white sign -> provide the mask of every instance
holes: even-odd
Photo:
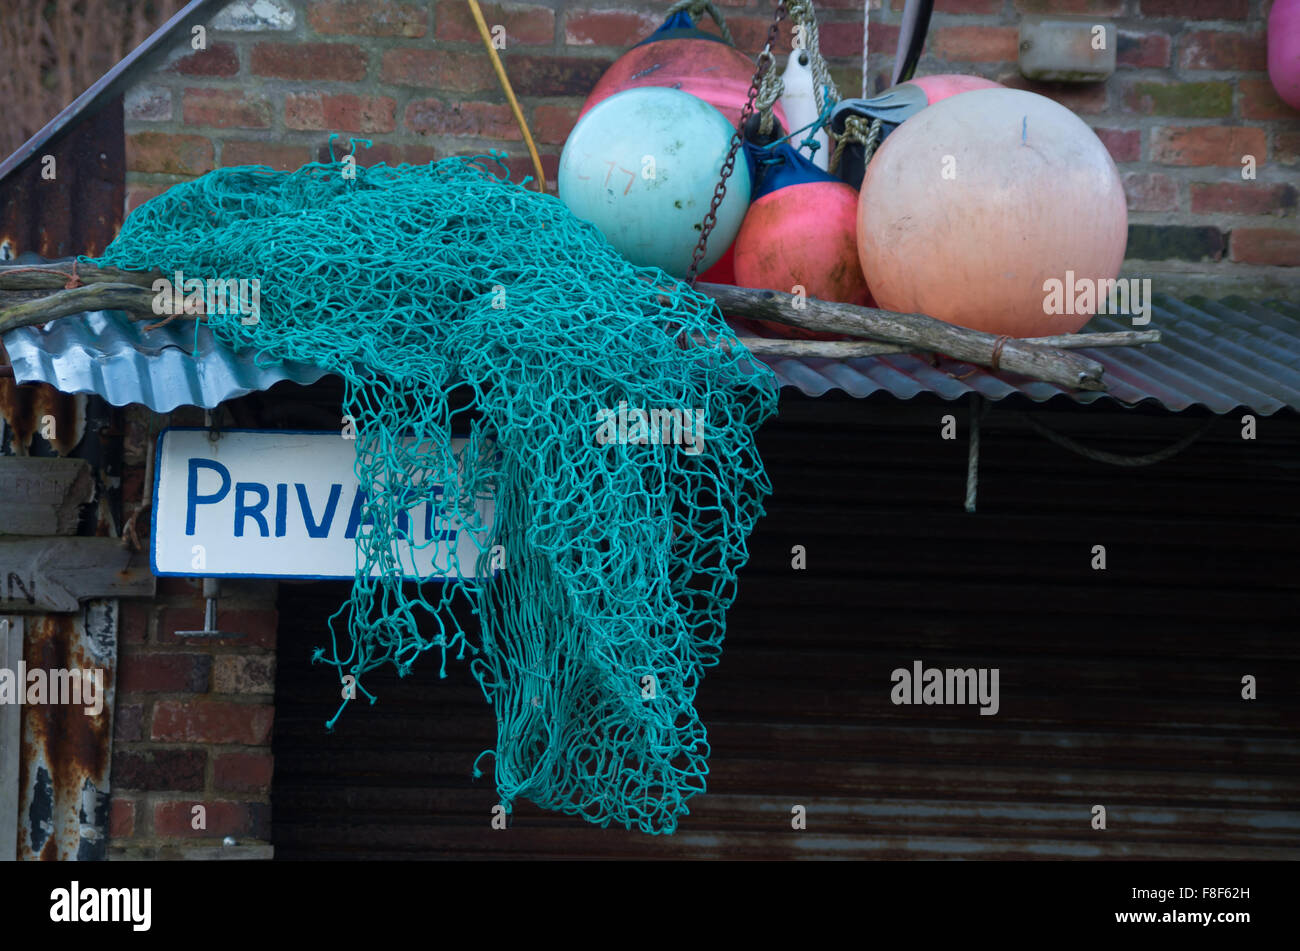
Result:
[[[355,539],[374,528],[365,514],[367,495],[356,476],[357,442],[333,432],[227,430],[214,440],[206,429],[171,428],[161,433],[156,451],[152,560],[152,571],[159,576],[354,579],[358,555]],[[443,578],[457,573],[450,568],[454,551],[461,577],[473,577],[482,551],[490,552],[494,507],[490,494],[472,500],[473,514],[450,518],[440,485],[428,494],[419,486],[413,506],[397,517],[397,527],[404,537],[395,540],[393,552],[407,578]],[[452,451],[463,450],[466,439],[452,439]],[[491,558],[491,569],[502,567],[500,558]]]

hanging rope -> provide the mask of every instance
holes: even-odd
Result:
[[[668,9],[668,17],[685,10],[697,24],[706,12],[715,22],[723,39],[731,46],[736,46],[735,42],[722,14],[709,0],[680,0]]]
[[[1161,462],[1178,454],[1190,446],[1209,430],[1217,419],[1213,414],[1192,432],[1166,448],[1145,455],[1128,456],[1089,448],[1069,437],[1053,431],[1030,415],[1023,413],[1016,413],[1031,428],[1054,444],[1091,460],[1121,467],[1141,467]]]
[[[821,125],[813,126],[809,138],[828,122],[830,108],[839,101],[839,93],[827,63],[820,51],[819,29],[815,11],[811,0],[792,0],[787,6],[790,19],[797,33],[802,35],[802,46],[798,50],[807,57],[814,81],[814,95]],[[784,84],[780,71],[772,67],[765,75],[756,104],[761,117],[760,132],[765,136],[770,134],[775,121],[774,110],[776,104],[784,93]]]
[[[869,162],[880,142],[882,130],[882,120],[878,118],[869,121],[865,116],[846,116],[844,131],[839,135],[830,161],[828,170],[833,174],[837,171],[844,151],[850,143],[860,143],[864,150],[864,165]]]

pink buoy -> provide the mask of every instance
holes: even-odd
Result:
[[[1271,82],[1279,97],[1294,109],[1300,110],[1300,0],[1274,0],[1267,27],[1268,71]]]
[[[870,303],[870,294],[858,260],[856,232],[858,193],[850,186],[823,171],[786,144],[769,151],[776,163],[767,165],[735,241],[735,282],[738,286],[769,289],[832,301],[862,305]],[[764,321],[763,328],[781,336],[814,339],[838,339],[829,335]]]
[[[916,77],[906,82],[921,87],[926,94],[928,103],[932,104],[961,93],[982,89],[1003,88],[999,83],[981,77],[961,74],[940,74],[930,76]]]
[[[746,102],[756,66],[753,60],[715,35],[694,27],[686,13],[679,13],[672,16],[648,38],[624,54],[610,66],[584,101],[579,119],[600,102],[621,91],[646,86],[674,88],[692,94],[714,106],[736,127]],[[785,128],[785,116],[779,105],[773,110],[778,122]]]
[[[861,264],[881,309],[924,314],[955,324],[1000,335],[1031,337],[1078,331],[1094,312],[1097,289],[1118,276],[1126,247],[1128,206],[1114,160],[1092,130],[1073,113],[1046,97],[1016,89],[983,89],[942,100],[912,116],[885,140],[867,167],[859,202],[858,233]],[[1086,295],[1074,293],[1091,286],[1093,307]]]

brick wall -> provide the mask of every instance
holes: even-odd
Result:
[[[1046,95],[1071,108],[1097,131],[1118,165],[1128,195],[1130,230],[1125,275],[1151,278],[1156,292],[1226,294],[1294,298],[1300,288],[1300,229],[1296,216],[1300,158],[1300,113],[1278,100],[1267,77],[1265,32],[1270,0],[936,0],[926,51],[918,73],[970,72]],[[1039,84],[1022,79],[1016,67],[1019,16],[1032,13],[1088,14],[1113,20],[1118,32],[1117,71],[1102,84]],[[903,0],[884,0],[888,8],[871,11],[869,73],[873,89],[885,87],[892,64]],[[1242,156],[1257,158],[1257,178],[1242,180]]]
[[[178,638],[176,631],[203,629],[204,605],[198,581],[161,577],[154,602],[123,601],[119,637],[119,665],[111,778],[110,858],[185,858],[212,854],[228,835],[238,844],[220,849],[224,856],[269,857],[270,825],[271,744],[277,619],[275,582],[224,581],[217,626],[243,638]],[[123,497],[128,513],[140,502],[144,485],[146,430],[152,414],[137,405],[128,412]],[[203,425],[203,412],[191,409],[154,419],[153,425]],[[206,828],[194,829],[194,807],[204,807]],[[141,539],[150,537],[147,510],[136,526]]]
[[[937,0],[921,73],[971,72],[1048,95],[1082,115],[1115,155],[1129,196],[1131,230],[1126,275],[1153,277],[1157,291],[1287,295],[1300,285],[1300,242],[1294,181],[1300,160],[1300,115],[1277,99],[1266,76],[1264,27],[1270,0]],[[217,167],[258,162],[285,170],[324,156],[329,131],[371,138],[371,160],[420,162],[497,147],[508,149],[518,174],[531,169],[521,140],[462,0],[260,0],[255,16],[236,3],[212,21],[206,51],[194,52],[184,37],[168,64],[133,87],[127,98],[128,209],[180,180]],[[617,55],[660,23],[668,3],[546,2],[485,4],[487,22],[506,27],[504,59],[539,145],[552,189],[560,150],[586,93]],[[1044,86],[1021,79],[1015,65],[1020,14],[1045,12],[1088,14],[1114,19],[1119,34],[1118,72],[1105,84]],[[822,0],[819,6],[823,50],[845,95],[862,91],[863,0]],[[870,0],[870,87],[884,88],[895,49],[903,0]],[[720,5],[740,45],[752,54],[761,46],[772,6],[767,0],[721,0]],[[1242,180],[1241,156],[1258,158],[1257,179]]]

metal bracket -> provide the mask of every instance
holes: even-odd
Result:
[[[175,636],[182,637],[245,638],[247,634],[221,631],[217,627],[217,603],[220,597],[220,579],[214,578],[203,578],[203,595],[205,599],[205,618],[203,630],[176,631]]]

